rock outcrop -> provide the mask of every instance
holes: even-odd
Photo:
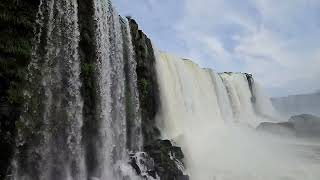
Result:
[[[184,166],[183,161],[184,155],[180,147],[175,146],[168,140],[157,140],[149,144],[145,145],[145,150],[150,153],[138,153],[131,156],[131,160],[130,164],[134,167],[138,175],[145,177],[143,178],[153,177],[154,179],[167,180],[189,180],[189,176],[184,174]]]

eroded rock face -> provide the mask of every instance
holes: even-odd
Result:
[[[138,152],[134,154],[131,154],[130,156],[130,160],[129,164],[130,164],[137,174],[145,179],[159,179],[159,177],[156,172],[155,168],[155,164],[153,159],[145,152]]]
[[[184,155],[180,147],[175,146],[168,140],[157,140],[149,144],[145,145],[146,152],[138,153],[131,156],[131,161],[130,163],[135,170],[136,170],[137,174],[147,179],[151,177],[155,179],[166,180],[189,180],[189,176],[184,174],[184,166],[183,161]]]

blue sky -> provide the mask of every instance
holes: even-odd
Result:
[[[174,53],[182,57],[191,59],[203,67],[210,67],[218,72],[229,71],[245,72],[252,73],[257,81],[264,87],[271,96],[282,96],[291,94],[308,93],[320,89],[320,0],[113,0],[119,13],[124,16],[129,15],[136,19],[141,28],[152,40],[155,45],[162,50]]]

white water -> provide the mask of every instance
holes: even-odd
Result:
[[[76,1],[63,1],[59,0],[55,1],[45,1],[41,0],[39,8],[35,40],[36,44],[33,48],[32,60],[29,66],[29,70],[28,79],[29,83],[25,93],[27,102],[24,108],[21,119],[18,123],[20,124],[18,131],[18,144],[31,147],[24,151],[26,157],[17,158],[17,165],[14,179],[21,180],[37,179],[41,180],[60,179],[70,180],[74,179],[81,180],[85,178],[86,174],[84,166],[84,154],[81,145],[82,136],[81,131],[83,118],[82,113],[83,102],[80,93],[81,82],[80,81],[80,62],[78,50],[79,38],[79,33],[77,9],[78,5]],[[44,40],[47,44],[42,47],[40,36],[46,35]]]
[[[213,71],[211,69],[210,73],[211,77],[212,77],[218,100],[218,104],[221,111],[222,116],[224,120],[231,122],[235,120],[235,115],[232,109],[232,103],[229,97],[228,92],[226,86],[223,85],[223,82],[221,77]]]
[[[275,114],[268,114],[274,112],[269,99],[264,97],[257,84],[253,84],[252,90],[253,94],[251,94],[249,83],[245,74],[237,73],[224,73],[219,75],[208,69],[202,69],[189,60],[178,58],[172,55],[156,51],[156,66],[161,98],[161,111],[158,118],[163,138],[173,139],[183,150],[186,155],[185,160],[188,172],[193,180],[271,180],[289,179],[296,180],[305,179],[316,180],[320,175],[317,170],[320,162],[313,162],[309,159],[302,156],[300,151],[293,144],[299,147],[299,143],[259,134],[253,129],[262,121],[276,121]],[[303,152],[315,157],[317,153],[306,146]],[[256,101],[251,100],[253,95]],[[311,145],[318,148],[318,145]]]
[[[232,109],[235,117],[235,121],[238,122],[255,127],[260,123],[259,118],[257,118],[255,113],[253,103],[252,105],[251,98],[252,96],[248,82],[248,81],[245,74],[238,73],[234,73],[230,74],[225,73],[220,75],[222,79],[224,84],[221,85],[223,86],[225,85],[227,92],[230,96],[230,100],[232,105]]]
[[[127,36],[127,39],[125,43],[128,47],[128,51],[127,53],[128,57],[127,66],[128,66],[127,73],[128,74],[127,85],[129,89],[130,98],[131,106],[132,107],[130,115],[132,124],[131,122],[130,126],[131,128],[131,133],[129,134],[130,138],[130,142],[129,146],[130,150],[135,151],[142,151],[143,143],[142,126],[141,122],[142,124],[140,109],[139,95],[137,81],[137,74],[136,69],[137,63],[134,56],[134,51],[132,41],[131,33],[129,24],[126,20],[125,24],[125,28]]]
[[[99,163],[98,161],[96,172],[92,176],[101,180],[105,180],[114,179],[112,180],[122,179],[130,174],[130,178],[135,178],[134,173],[128,173],[132,171],[123,172],[124,167],[128,167],[127,162],[129,160],[127,144],[131,150],[138,151],[142,149],[141,119],[139,109],[139,103],[137,85],[136,64],[134,57],[134,53],[131,40],[131,36],[128,21],[121,24],[119,15],[112,6],[111,1],[107,0],[96,0],[94,3],[95,14],[94,18],[97,23],[96,35],[97,51],[97,64],[96,68],[98,85],[98,102],[97,106],[98,112],[97,116],[100,122],[98,126],[99,135],[98,144],[96,148]],[[131,107],[130,117],[127,116],[128,107],[125,107],[129,102]],[[126,97],[126,85],[130,97]],[[128,139],[128,127],[131,133]],[[127,123],[129,117],[129,122],[135,122],[128,125]],[[126,58],[123,56],[126,52]],[[124,68],[127,63],[127,69]]]
[[[41,0],[37,20],[36,34],[32,60],[29,67],[29,83],[26,93],[27,103],[18,125],[18,141],[19,145],[15,165],[15,180],[83,180],[87,179],[106,180],[136,180],[140,179],[129,164],[129,151],[137,152],[142,150],[142,137],[139,99],[137,85],[136,63],[134,57],[134,53],[128,21],[122,20],[114,9],[110,0],[93,0],[95,31],[95,36],[96,59],[91,59],[96,87],[96,97],[92,101],[97,103],[93,107],[96,116],[84,120],[83,113],[83,101],[80,92],[81,88],[80,69],[81,63],[79,49],[80,36],[78,20],[78,6],[77,1],[69,0]],[[86,120],[86,124],[82,123]]]
[[[113,9],[110,1],[102,0],[98,0],[94,2],[95,16],[95,20],[97,23],[96,35],[97,49],[97,69],[96,69],[98,76],[97,78],[98,82],[98,103],[97,105],[98,113],[97,117],[100,118],[98,147],[96,148],[98,156],[98,167],[95,177],[103,180],[113,178],[117,180],[113,165],[118,160],[124,159],[126,155],[126,126],[125,107],[124,103],[125,97],[125,88],[124,84],[125,80],[124,70],[123,45],[121,31],[121,27],[118,14]]]

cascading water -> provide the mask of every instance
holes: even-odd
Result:
[[[77,1],[67,0],[53,0],[45,1],[41,0],[37,20],[36,36],[32,60],[29,66],[29,86],[26,92],[26,104],[21,119],[17,124],[18,128],[18,150],[15,160],[15,180],[26,180],[78,180],[93,179],[106,180],[139,179],[129,165],[129,150],[133,153],[142,150],[142,138],[140,110],[137,83],[136,65],[129,25],[125,20],[121,20],[109,0],[93,0],[93,5],[95,28],[95,60],[93,60],[93,73],[96,84],[94,104],[93,109],[96,114],[84,124],[83,107],[83,101],[81,95],[81,64],[79,48],[80,38]]]
[[[284,141],[257,133],[254,128],[262,122],[269,121],[277,121],[273,109],[269,99],[264,97],[259,87],[249,74],[235,73],[226,73],[218,74],[208,69],[202,69],[189,60],[182,59],[156,50],[156,65],[158,81],[160,90],[161,108],[158,121],[160,125],[163,138],[174,140],[184,151],[186,155],[185,162],[191,179],[212,180],[255,180],[306,179],[315,180],[319,175],[317,169],[320,165],[301,155],[301,151],[314,157],[315,152],[306,146],[302,145],[299,151],[295,143]]]
[[[239,73],[228,74],[230,73],[217,74],[209,69],[202,69],[200,68],[190,60],[181,59],[171,55],[160,52],[158,52],[157,59],[157,71],[159,78],[160,88],[163,107],[161,109],[164,115],[174,115],[179,117],[166,117],[167,127],[163,130],[165,131],[170,128],[179,127],[170,123],[175,123],[177,119],[183,119],[186,121],[191,119],[187,117],[194,117],[197,119],[204,119],[203,115],[209,119],[214,117],[214,121],[223,123],[228,122],[239,122],[245,125],[249,125],[255,127],[263,120],[256,114],[254,109],[257,104],[252,102],[252,95],[248,81],[245,74]],[[176,131],[169,131],[179,134],[179,129]],[[174,102],[166,102],[173,98]],[[209,124],[212,123],[210,119]]]
[[[235,120],[234,114],[232,110],[232,105],[226,88],[223,84],[222,78],[217,74],[213,71],[211,70],[210,72],[216,92],[218,100],[218,104],[220,108],[223,119],[227,121],[231,121],[231,122]]]
[[[97,148],[96,148],[98,156],[99,164],[95,177],[102,179],[106,179],[115,177],[112,165],[116,163],[116,161],[124,159],[126,151],[126,125],[125,102],[125,77],[124,70],[123,47],[122,48],[123,41],[121,33],[121,27],[119,17],[112,7],[110,1],[100,0],[94,2],[95,16],[95,20],[97,23],[96,35],[97,51],[97,64],[96,68],[98,85],[97,89],[98,93],[97,114],[99,121],[98,129],[99,133],[98,140],[99,144]]]
[[[124,21],[121,23],[119,16],[113,8],[110,1],[100,0],[94,2],[95,16],[95,20],[97,23],[96,35],[97,49],[97,63],[98,99],[97,109],[99,122],[99,146],[96,148],[99,160],[96,173],[94,176],[100,179],[121,179],[114,168],[114,164],[116,164],[129,158],[127,146],[129,146],[129,150],[140,151],[142,146],[141,123],[139,112],[139,102],[137,88],[137,79],[135,69],[136,67],[133,55],[133,50],[128,23]],[[128,135],[127,122],[135,122],[130,124],[130,131],[132,134],[130,141],[127,140]]]
[[[20,120],[17,124],[18,128],[18,145],[20,150],[18,153],[15,179],[19,180],[23,179],[27,180],[74,179],[80,180],[85,178],[83,155],[81,144],[82,112],[83,103],[80,94],[80,62],[78,52],[79,34],[77,14],[77,2],[70,0],[66,1],[58,0],[56,1],[51,0],[47,1],[41,1],[38,16],[38,23],[36,41],[33,51],[32,61],[29,66],[29,86],[26,92],[26,104]]]
[[[235,121],[239,122],[243,122],[248,125],[255,127],[259,125],[262,121],[268,121],[268,119],[262,119],[263,117],[256,113],[255,109],[259,106],[260,101],[256,102],[254,102],[256,98],[256,91],[254,91],[251,88],[247,78],[247,75],[242,73],[223,73],[219,75],[224,83],[219,86],[225,86],[228,94],[229,94],[233,113],[235,118]],[[272,109],[271,103],[269,109]],[[266,98],[265,101],[269,101]],[[255,87],[254,84],[251,85]],[[260,100],[260,96],[259,99]]]
[[[126,86],[126,96],[127,126],[130,127],[127,131],[127,146],[130,151],[137,152],[142,151],[143,143],[142,127],[142,123],[140,109],[139,95],[137,81],[137,76],[136,69],[137,63],[134,56],[134,49],[132,44],[132,40],[129,23],[126,21],[122,21],[123,30],[124,46],[125,54],[124,52],[125,58]]]

